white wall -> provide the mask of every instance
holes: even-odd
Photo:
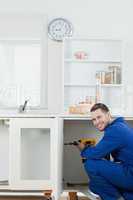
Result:
[[[83,0],[85,1],[77,0],[49,0],[11,0],[13,1],[7,0],[0,0],[0,12],[38,12],[48,14],[49,19],[52,19],[53,17],[62,16],[69,18],[73,23],[76,35],[83,35],[103,37],[113,37],[111,36],[118,37],[127,38],[132,37],[133,30],[132,26],[132,22],[133,12],[132,14],[133,0],[99,0]]]
[[[133,61],[132,57],[133,51],[133,23],[132,25],[133,13],[132,11],[133,7],[133,1],[131,0],[77,0],[0,0],[0,13],[7,12],[5,13],[20,12],[26,12],[46,14],[48,17],[48,21],[56,17],[64,17],[70,20],[74,27],[74,36],[85,36],[91,38],[110,38],[121,39],[125,41],[124,55],[124,62],[123,66],[125,70],[124,71],[124,75],[129,78],[124,81],[130,84],[133,84],[132,75],[132,71]],[[61,69],[62,62],[61,61],[61,43],[55,42],[48,40],[48,61],[49,75],[52,71],[54,75],[49,80],[49,105],[51,109],[56,111],[55,106],[53,106],[53,98],[55,104],[58,109],[61,105],[61,97],[60,92],[62,88],[61,85],[61,79],[59,79],[58,73]],[[54,79],[54,84],[52,84],[52,79]]]

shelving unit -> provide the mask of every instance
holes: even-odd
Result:
[[[64,41],[64,110],[67,111],[70,106],[78,104],[80,102],[84,102],[87,97],[93,97],[93,99],[96,99],[96,88],[99,87],[100,96],[99,101],[100,101],[108,105],[115,114],[118,113],[123,112],[123,93],[122,68],[122,41],[118,40],[113,40],[109,39],[105,40],[101,39],[74,38],[66,38]],[[100,76],[100,81],[97,82],[96,73]],[[113,100],[115,96],[115,101]]]

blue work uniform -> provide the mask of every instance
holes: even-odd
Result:
[[[81,156],[86,159],[84,166],[90,180],[89,184],[89,188],[95,193],[99,195],[103,200],[117,200],[121,196],[123,196],[125,200],[133,200],[133,130],[126,122],[122,117],[118,117],[111,123],[107,125],[104,131],[104,135],[100,142],[95,146],[86,148],[81,151]],[[105,159],[105,157],[110,154],[113,156],[113,161]]]

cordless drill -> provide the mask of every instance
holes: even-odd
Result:
[[[76,141],[76,140],[72,142],[68,142],[63,144],[66,145],[73,145],[77,146],[81,143],[85,145],[85,148],[92,147],[90,146],[95,146],[96,144],[96,139],[94,138],[82,138],[80,139]],[[87,159],[82,157],[82,162],[84,163]]]
[[[83,143],[86,147],[90,146],[94,146],[96,143],[96,139],[94,138],[82,138],[80,139],[76,141],[76,140],[72,142],[68,142],[63,144],[66,145],[73,145],[77,146],[80,144],[78,143]]]

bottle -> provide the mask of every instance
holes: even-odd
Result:
[[[95,103],[101,102],[101,82],[100,81],[96,79],[96,83],[95,92]]]

